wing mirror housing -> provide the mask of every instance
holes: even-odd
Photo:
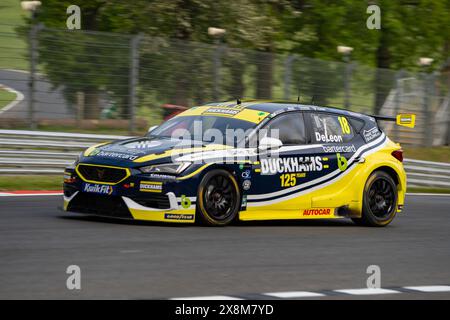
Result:
[[[149,133],[158,127],[157,125],[153,126],[152,126],[148,129],[148,133]]]
[[[280,148],[283,144],[280,139],[275,138],[266,137],[262,138],[259,144],[258,149],[259,151],[276,150]]]

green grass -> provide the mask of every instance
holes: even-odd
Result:
[[[16,99],[16,94],[8,91],[4,89],[0,88],[0,110],[7,105],[12,101]]]
[[[24,17],[28,14],[22,10],[20,5],[20,1],[16,0],[2,0],[0,3],[0,45],[2,48],[0,51],[0,68],[28,70],[28,61],[26,57],[26,50],[27,46],[24,38],[20,36],[16,33],[16,28],[25,25]]]
[[[17,190],[62,190],[63,174],[59,175],[0,175],[0,191]]]
[[[418,187],[408,187],[407,189],[407,193],[429,193],[446,194],[450,194],[450,189],[436,188]]]
[[[423,160],[427,161],[446,162],[450,162],[450,147],[441,147],[403,147],[404,153],[404,158]]]

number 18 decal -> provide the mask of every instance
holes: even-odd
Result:
[[[338,119],[342,129],[343,134],[350,134],[351,132],[351,131],[350,127],[346,118],[342,116],[339,116]]]

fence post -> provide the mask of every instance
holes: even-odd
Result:
[[[403,75],[403,70],[401,70],[395,73],[395,82],[396,92],[394,102],[394,115],[397,115],[400,108],[401,98],[401,92],[400,94],[401,88],[401,79]],[[393,128],[393,135],[394,141],[398,141],[399,135],[399,133],[398,126],[394,125]]]
[[[424,93],[423,100],[423,109],[425,117],[425,123],[424,128],[425,130],[423,136],[423,145],[427,146],[431,146],[433,141],[432,115],[429,96],[430,92],[430,84],[433,80],[433,75],[425,72],[423,74],[423,89]]]
[[[81,128],[82,122],[84,118],[84,107],[85,101],[84,92],[80,91],[79,90],[76,94],[77,100],[77,119],[76,117],[77,128]]]
[[[135,110],[137,102],[136,92],[136,88],[138,84],[139,62],[139,44],[142,38],[141,34],[132,36],[130,43],[130,58],[129,81],[128,109],[129,115],[129,133],[132,134],[135,132]]]
[[[284,99],[286,100],[290,100],[290,90],[292,79],[292,64],[296,56],[290,55],[289,54],[285,60],[284,67]]]
[[[29,44],[30,68],[28,88],[28,119],[29,125],[31,130],[35,130],[37,126],[36,127],[34,104],[35,78],[37,59],[37,35],[39,30],[41,26],[37,24],[33,24],[29,32]]]
[[[345,66],[345,79],[344,77],[345,84],[344,82],[345,96],[344,105],[346,109],[350,109],[351,105],[350,101],[351,97],[350,92],[351,88],[350,86],[350,82],[352,70],[352,61],[351,63],[349,54],[345,54],[344,56]]]
[[[224,50],[224,45],[221,40],[222,39],[217,39],[216,42],[216,48],[214,51],[213,61],[214,67],[214,73],[213,100],[216,100],[215,101],[219,100],[221,83],[221,75],[220,70],[222,66],[222,61],[221,57]],[[243,98],[241,97],[236,97],[239,98]]]

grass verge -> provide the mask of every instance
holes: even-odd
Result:
[[[446,146],[441,147],[402,147],[404,151],[404,157],[409,159],[413,159],[429,161],[444,162],[450,162],[450,147]]]
[[[0,191],[27,190],[62,190],[63,174],[59,175],[0,175]]]
[[[2,88],[0,88],[0,110],[11,102],[15,100],[16,98],[16,94],[12,92],[6,90]]]
[[[2,50],[2,57],[0,60],[0,68],[27,70],[29,69],[28,63],[28,59],[26,55],[26,44],[25,39],[20,36],[16,33],[16,28],[20,26],[24,26],[25,22],[24,17],[28,14],[21,9],[20,1],[14,0],[1,0],[0,5],[1,18],[0,25],[0,41],[4,47]]]
[[[407,193],[427,193],[446,194],[450,194],[450,189],[438,188],[417,187],[416,187],[408,187],[407,189]]]

